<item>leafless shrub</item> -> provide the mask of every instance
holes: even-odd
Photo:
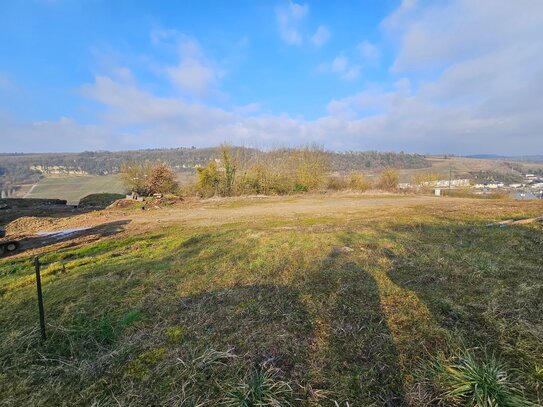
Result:
[[[229,146],[223,145],[221,149],[221,156],[204,167],[197,169],[198,180],[197,188],[201,196],[211,196],[215,195],[228,196],[246,194],[285,194],[311,191],[324,187],[329,167],[328,156],[325,151],[315,146],[296,149],[280,149],[267,152],[257,152],[250,156],[241,157],[235,156]]]
[[[369,180],[361,173],[360,173],[355,172],[350,175],[349,180],[349,188],[353,190],[361,191],[365,191],[371,189],[372,187],[372,182]]]
[[[377,185],[379,189],[387,191],[393,191],[398,188],[399,178],[399,171],[393,168],[388,168],[383,171],[380,175]]]

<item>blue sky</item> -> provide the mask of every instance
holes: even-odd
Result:
[[[368,149],[422,152],[528,154],[543,153],[543,112],[539,100],[543,90],[543,2],[532,0],[519,3],[488,0],[429,1],[258,1],[184,1],[20,0],[1,2],[0,20],[0,152],[77,151],[213,145],[226,141],[234,144],[268,147],[317,143],[334,150]]]

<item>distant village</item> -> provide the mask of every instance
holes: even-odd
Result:
[[[514,199],[524,200],[525,199],[543,199],[543,177],[533,174],[525,174],[523,182],[517,183],[506,184],[502,182],[474,183],[473,180],[465,178],[463,179],[438,180],[425,182],[420,185],[414,185],[410,183],[400,183],[399,188],[403,190],[416,189],[421,187],[432,188],[435,195],[442,195],[447,189],[470,189],[479,194],[485,194],[501,190],[504,191],[509,191]]]

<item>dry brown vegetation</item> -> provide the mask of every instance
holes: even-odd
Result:
[[[279,149],[266,152],[254,151],[234,150],[228,146],[222,145],[220,157],[202,167],[197,169],[198,178],[194,189],[185,187],[186,190],[192,190],[202,197],[219,196],[232,196],[260,194],[267,195],[284,195],[329,190],[335,191],[346,190],[363,192],[375,188],[387,191],[396,191],[399,180],[398,171],[390,168],[383,171],[376,185],[361,172],[355,171],[346,174],[330,173],[331,166],[328,152],[316,146],[294,149]]]
[[[220,157],[211,162],[207,166],[197,169],[198,178],[196,186],[199,194],[205,197],[216,195],[224,196],[257,194],[276,195],[314,191],[324,187],[330,166],[329,160],[325,151],[317,147],[311,147],[296,149],[281,149],[268,152],[253,151],[249,154],[234,153],[230,146],[222,145],[220,152]]]
[[[377,188],[387,191],[391,191],[396,190],[399,182],[399,171],[393,168],[388,168],[383,171],[380,175],[377,184]]]

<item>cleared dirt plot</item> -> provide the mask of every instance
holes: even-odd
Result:
[[[540,403],[543,396],[543,266],[543,224],[538,221],[500,226],[499,221],[533,218],[543,215],[543,203],[392,195],[332,194],[282,197],[261,197],[180,201],[168,206],[130,202],[101,210],[42,220],[44,233],[79,228],[79,234],[29,249],[0,261],[0,394],[1,405],[146,405],[213,406],[219,405],[384,406],[470,405],[470,379],[495,370],[500,373],[500,390],[504,398],[499,405],[520,406]],[[40,341],[32,262],[37,253],[41,259],[48,339]]]

